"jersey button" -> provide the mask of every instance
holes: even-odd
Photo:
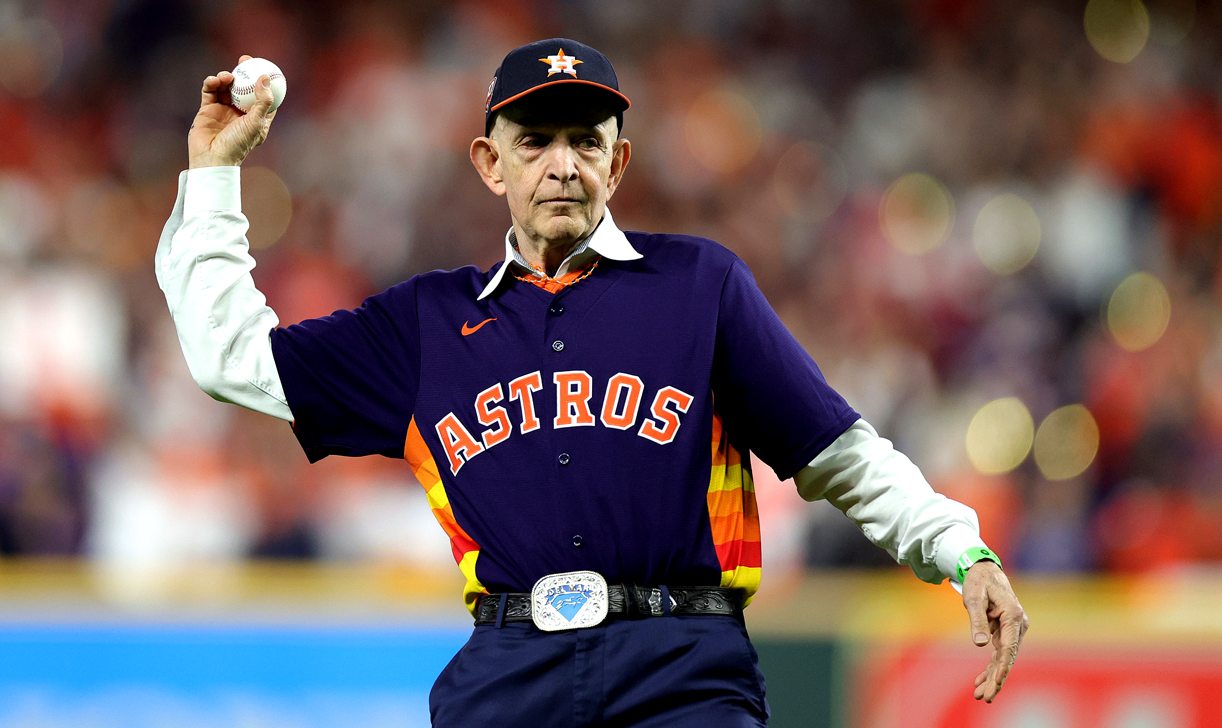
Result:
[[[554,304],[549,310],[552,315],[558,316],[562,315],[565,309],[563,305],[559,304]]]
[[[568,465],[570,462],[570,455],[567,453],[561,453],[558,458],[560,465]]]
[[[554,351],[559,352],[563,350],[565,345],[561,340],[557,340],[552,343],[552,347]]]
[[[572,542],[575,547],[579,548],[583,546],[584,540],[581,535],[573,535]]]

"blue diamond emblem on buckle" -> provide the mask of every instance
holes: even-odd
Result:
[[[606,618],[609,605],[608,589],[604,578],[596,572],[579,571],[548,575],[536,582],[531,594],[532,620],[541,631],[555,631],[592,627],[598,625]]]
[[[566,620],[571,622],[574,617],[588,601],[588,597],[583,592],[561,592],[554,595],[549,599],[549,604],[559,612]]]

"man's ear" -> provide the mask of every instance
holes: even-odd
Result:
[[[608,200],[613,196],[622,178],[631,157],[631,145],[627,139],[617,139],[613,145],[611,167],[608,183]]]
[[[501,170],[499,152],[495,141],[487,137],[479,137],[473,141],[470,150],[470,159],[486,186],[499,197],[507,194]]]

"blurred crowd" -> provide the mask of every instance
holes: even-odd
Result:
[[[394,460],[331,458],[309,467],[286,423],[210,400],[191,381],[152,268],[153,250],[173,202],[201,80],[248,54],[273,59],[288,76],[288,93],[269,137],[242,168],[257,283],[285,325],[347,306],[420,271],[499,261],[509,220],[505,203],[488,192],[466,160],[494,68],[518,44],[554,36],[574,37],[607,53],[632,104],[622,133],[633,142],[633,163],[610,205],[623,229],[704,234],[743,256],[784,322],[858,411],[920,466],[936,489],[975,507],[986,539],[1013,568],[1033,571],[1138,570],[1222,560],[1222,308],[1218,249],[1222,206],[1222,8],[1180,0],[1011,3],[980,0],[566,1],[0,0],[0,554],[85,555],[106,562],[148,564],[251,557],[395,559],[452,569],[448,547],[406,465]],[[887,562],[834,508],[802,501],[757,462],[766,561],[776,567],[871,565]]]

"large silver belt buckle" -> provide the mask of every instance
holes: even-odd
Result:
[[[605,580],[600,574],[590,571],[576,571],[545,576],[534,585],[531,596],[532,616],[535,625],[542,631],[556,631],[592,627],[602,622],[608,614],[608,588]]]

